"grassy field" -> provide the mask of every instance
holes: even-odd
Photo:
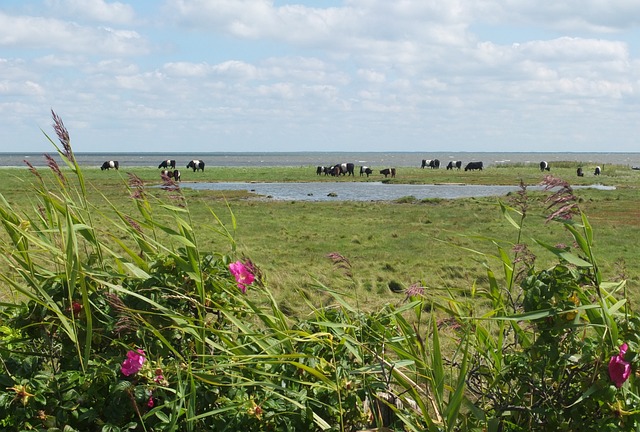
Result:
[[[331,301],[318,294],[316,289],[320,284],[344,293],[365,309],[374,309],[385,303],[404,301],[402,290],[414,284],[424,286],[436,295],[441,291],[467,292],[473,286],[486,286],[485,260],[499,273],[499,262],[490,258],[497,253],[496,244],[510,250],[516,239],[517,231],[501,214],[499,202],[514,206],[518,194],[496,198],[479,198],[448,200],[404,198],[391,202],[307,202],[258,199],[246,192],[195,191],[182,187],[194,226],[199,233],[199,249],[227,254],[230,245],[217,234],[218,218],[230,229],[234,215],[238,227],[233,233],[239,251],[252,259],[264,271],[269,286],[286,310],[292,313],[303,313],[298,292],[303,292],[317,304]],[[597,257],[607,279],[627,278],[632,300],[640,282],[640,267],[637,262],[640,233],[640,172],[621,166],[607,166],[599,178],[585,168],[585,177],[575,176],[576,162],[554,163],[552,174],[575,185],[600,184],[617,187],[613,191],[574,189],[575,195],[594,228]],[[376,172],[370,177],[334,177],[316,176],[314,167],[266,168],[244,168],[208,167],[205,173],[182,172],[183,185],[190,181],[338,181],[342,182],[383,181],[391,183],[432,184],[451,183],[517,185],[522,181],[527,185],[538,185],[546,173],[541,173],[536,165],[505,165],[474,172],[399,168],[397,178],[385,178]],[[90,199],[96,206],[96,217],[110,217],[108,202],[135,215],[135,207],[126,186],[129,180],[127,172],[84,168]],[[534,237],[550,244],[569,243],[569,237],[558,224],[544,222],[551,212],[544,200],[549,194],[528,191],[527,214],[524,233],[528,244]],[[35,176],[26,169],[4,169],[0,192],[12,207],[28,210],[37,204],[37,197],[30,193]],[[135,168],[128,170],[146,182],[148,193],[165,202],[178,202],[175,193],[152,187],[160,184],[159,169]],[[551,261],[549,254],[534,246],[538,266],[543,267]],[[345,258],[348,270],[327,256],[334,252]],[[46,181],[52,181],[52,175],[47,167],[38,170]]]

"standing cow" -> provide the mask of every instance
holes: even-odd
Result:
[[[175,169],[176,167],[176,160],[167,159],[169,160],[164,160],[159,164],[158,168],[168,168]]]
[[[582,167],[578,167],[576,172],[578,177],[582,177],[584,176],[583,169]]]
[[[340,173],[343,175],[354,176],[355,167],[355,163],[343,163],[341,164],[340,165]]]
[[[172,179],[175,181],[180,181],[181,179],[181,175],[180,171],[176,169],[172,171],[170,170],[166,170],[166,169],[161,171],[161,178],[165,181]]]
[[[393,179],[396,175],[396,168],[384,168],[386,169],[380,170],[380,174],[381,174],[385,176],[385,179],[389,174]]]
[[[204,161],[200,160],[192,160],[187,164],[186,168],[192,168],[195,173],[198,170],[204,171],[205,164]]]
[[[366,174],[367,178],[373,172],[372,169],[366,166],[361,166],[360,169],[360,176],[363,176],[363,174]]]
[[[601,168],[600,166],[596,166],[594,171],[594,175],[598,176],[599,175],[601,174]]]
[[[432,169],[438,169],[440,166],[440,162],[438,159],[434,159],[430,160],[423,159],[421,164],[421,168],[429,167]]]
[[[481,170],[479,171],[483,170],[483,162],[479,161],[480,162],[469,162],[466,166],[464,170],[466,171]]]
[[[117,161],[109,160],[111,161],[106,161],[102,164],[101,169],[102,170],[108,170],[113,168],[117,170],[119,169],[119,162]]]
[[[455,167],[458,170],[460,170],[462,165],[462,161],[458,161],[460,160],[456,161],[450,161],[446,167],[447,170],[451,170]]]
[[[550,169],[549,164],[545,161],[541,161],[539,165],[540,169],[542,172],[546,170],[546,171],[550,171]]]

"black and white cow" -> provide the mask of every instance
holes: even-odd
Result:
[[[366,166],[361,166],[360,169],[360,176],[363,176],[365,173],[367,177],[373,172],[372,169]]]
[[[390,175],[393,179],[396,175],[396,168],[387,168],[380,170],[380,174],[384,175],[385,177],[385,178]]]
[[[164,160],[159,164],[158,168],[168,168],[175,169],[176,167],[176,160],[172,160],[168,159],[169,160]]]
[[[584,176],[583,169],[584,168],[581,167],[577,168],[576,172],[578,177],[582,177]]]
[[[599,175],[601,174],[601,168],[600,166],[596,166],[594,171],[594,175],[598,176]]]
[[[102,170],[108,170],[112,168],[116,169],[117,171],[119,168],[119,163],[120,162],[111,160],[112,161],[106,161],[102,164],[101,169]]]
[[[540,171],[550,171],[550,169],[549,165],[546,161],[542,161],[539,163]]]
[[[354,176],[355,166],[355,164],[351,163],[344,163],[340,164],[340,173],[343,175]]]
[[[325,167],[323,166],[317,166],[316,170],[316,174],[319,175],[324,174],[325,172]]]
[[[483,162],[479,161],[480,162],[470,162],[466,165],[464,170],[466,171],[473,170],[483,170]]]
[[[186,168],[192,168],[195,173],[198,169],[204,171],[205,164],[204,161],[200,160],[192,160],[187,164]]]
[[[438,159],[434,159],[430,160],[423,159],[422,161],[421,168],[429,167],[432,169],[438,169],[440,166],[440,162]]]
[[[172,179],[175,181],[180,181],[181,179],[181,174],[179,170],[166,170],[166,169],[161,171],[161,178],[164,180]]]
[[[340,176],[341,172],[341,168],[340,164],[337,164],[330,167],[329,170],[330,175],[335,177]]]
[[[458,161],[460,160],[456,161],[450,161],[446,167],[447,170],[451,170],[455,167],[458,170],[460,170],[462,165],[462,161]]]

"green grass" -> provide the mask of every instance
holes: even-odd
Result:
[[[390,286],[408,287],[417,283],[436,293],[446,290],[465,293],[475,284],[486,284],[486,272],[477,255],[466,249],[476,249],[488,254],[495,254],[495,247],[489,239],[495,239],[508,250],[515,239],[516,231],[501,215],[498,198],[476,198],[451,200],[403,198],[393,202],[285,202],[251,199],[252,195],[242,191],[195,191],[183,188],[202,250],[216,251],[230,246],[215,234],[217,223],[209,208],[229,227],[232,222],[231,211],[238,223],[234,235],[239,251],[250,257],[265,273],[270,287],[285,309],[297,313],[303,313],[296,291],[307,293],[318,305],[332,300],[316,293],[319,283],[347,294],[362,307],[372,310],[387,302],[402,303],[405,295],[391,291]],[[640,281],[640,269],[637,265],[637,246],[640,241],[639,197],[640,173],[621,166],[606,166],[603,176],[595,177],[588,170],[582,179],[575,176],[576,163],[556,164],[551,174],[577,184],[600,184],[616,186],[615,192],[576,188],[575,193],[595,230],[595,243],[603,272],[610,279],[629,278],[629,291],[634,294]],[[190,181],[385,181],[393,183],[435,184],[450,183],[517,185],[521,180],[528,185],[538,184],[547,173],[541,173],[537,166],[506,165],[475,172],[399,168],[396,179],[385,179],[380,175],[335,178],[315,175],[315,167],[249,168],[208,167],[205,173],[183,172],[183,184]],[[134,214],[134,205],[126,186],[128,173],[84,168],[84,174],[89,185],[89,198],[96,206],[96,218],[103,212],[109,216],[109,208],[103,201],[102,195],[121,209]],[[548,214],[543,193],[531,193],[525,231],[529,236],[553,243],[571,240],[558,223],[544,224],[544,217]],[[0,192],[13,207],[26,208],[37,204],[37,198],[30,193],[34,176],[26,169],[6,169]],[[128,169],[151,186],[160,184],[159,171],[151,168]],[[347,275],[326,256],[333,251],[342,254],[351,265],[351,275]],[[147,186],[147,192],[171,203],[173,193]],[[534,251],[541,267],[553,259],[540,249]],[[47,167],[38,170],[46,180],[52,176]],[[509,204],[516,194],[499,199]]]

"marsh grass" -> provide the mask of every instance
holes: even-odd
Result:
[[[404,297],[388,288],[391,281],[406,287],[421,280],[428,287],[446,286],[455,289],[486,283],[483,267],[477,256],[468,252],[471,247],[489,248],[483,238],[509,238],[510,226],[501,217],[497,198],[476,198],[449,200],[406,197],[390,202],[283,202],[252,198],[253,194],[243,191],[197,191],[182,187],[182,193],[189,201],[194,228],[206,233],[209,227],[219,225],[212,217],[209,208],[219,215],[222,223],[230,225],[229,206],[237,219],[237,230],[234,234],[238,250],[250,256],[264,268],[276,297],[287,299],[290,291],[305,290],[312,298],[315,294],[314,286],[320,282],[359,299],[361,306],[375,308],[387,302],[398,303]],[[603,257],[603,272],[610,275],[624,275],[629,281],[633,300],[640,280],[640,270],[635,266],[637,245],[640,240],[640,221],[638,192],[640,173],[621,166],[606,166],[602,176],[596,177],[587,171],[582,179],[575,176],[575,163],[553,164],[552,173],[576,184],[603,184],[617,186],[613,192],[588,189],[575,190],[582,207],[598,227],[595,243]],[[148,194],[165,200],[169,193],[157,187],[161,182],[158,170],[146,168],[110,171],[89,168],[84,170],[89,198],[95,206],[95,217],[108,219],[113,212],[102,196],[125,212],[135,209],[127,187],[127,173],[132,172],[146,183]],[[538,184],[544,177],[537,166],[505,165],[471,173],[407,168],[399,170],[398,177],[386,181],[401,183],[430,183],[518,184],[521,178],[528,185]],[[381,176],[335,178],[315,175],[315,167],[261,168],[208,167],[204,173],[182,172],[183,184],[193,181],[381,181]],[[30,208],[33,176],[26,167],[22,169],[7,169],[0,190],[10,204],[17,208]],[[336,270],[326,255],[337,251],[353,263],[353,278],[336,278]],[[532,237],[553,241],[566,236],[560,228],[540,224],[533,227]],[[532,217],[542,220],[545,214],[543,194],[529,191]],[[223,246],[216,237],[205,235],[201,239],[201,246],[208,250]],[[289,298],[289,308],[294,314],[304,313],[304,305]],[[46,182],[55,181],[54,173],[41,168],[40,172]],[[534,250],[542,262],[550,257],[543,250]],[[514,196],[506,196],[499,199],[509,202]],[[317,297],[318,305],[327,300]]]

